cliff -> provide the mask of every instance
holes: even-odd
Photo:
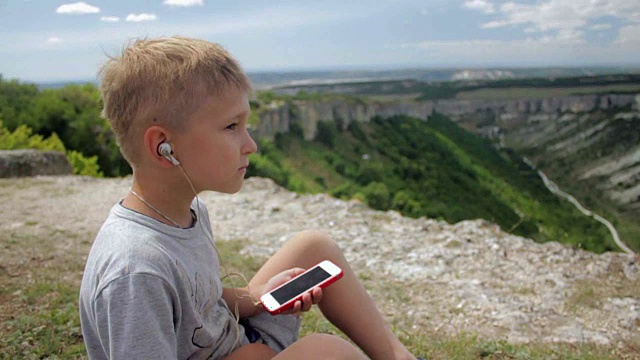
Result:
[[[612,94],[608,95],[590,95],[553,98],[538,98],[511,100],[445,100],[414,102],[347,101],[341,100],[309,101],[297,100],[271,105],[260,113],[260,121],[253,129],[255,136],[271,138],[277,133],[288,131],[291,124],[299,124],[303,129],[306,140],[314,138],[318,121],[333,121],[340,118],[346,125],[352,121],[366,122],[374,116],[388,117],[395,115],[405,115],[425,119],[434,111],[447,115],[454,121],[460,121],[463,117],[480,115],[490,113],[502,119],[510,120],[506,126],[512,126],[532,115],[567,113],[579,113],[631,107],[638,112],[640,108],[640,98],[633,94]]]
[[[526,152],[536,165],[541,166],[552,177],[571,182],[575,179],[586,187],[595,189],[625,211],[640,215],[640,110],[640,94],[607,94],[544,98],[526,98],[514,100],[446,100],[415,102],[384,102],[351,100],[293,101],[274,104],[260,111],[260,122],[253,127],[252,132],[256,137],[273,138],[276,133],[288,131],[294,123],[303,130],[305,139],[314,139],[318,122],[339,120],[346,126],[353,121],[365,122],[375,116],[387,117],[395,115],[406,115],[426,120],[434,111],[446,115],[463,127],[487,137],[495,137],[509,146]]]

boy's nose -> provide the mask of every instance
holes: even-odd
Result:
[[[242,150],[244,154],[251,154],[256,152],[257,150],[257,145],[253,139],[252,138],[248,131],[246,131],[247,140],[244,145]]]

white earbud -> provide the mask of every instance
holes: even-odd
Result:
[[[172,155],[173,153],[171,146],[169,143],[164,143],[164,142],[159,145],[158,149],[158,153],[163,156],[167,159],[174,165],[180,165],[180,162]]]

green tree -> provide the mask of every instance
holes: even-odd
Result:
[[[80,152],[73,150],[67,151],[63,143],[56,133],[52,133],[48,138],[43,138],[43,136],[38,134],[33,134],[32,129],[25,125],[21,125],[13,131],[9,131],[3,124],[0,117],[0,149],[5,150],[26,149],[50,150],[64,152],[67,158],[72,166],[74,174],[79,175],[98,177],[103,177],[104,174],[100,170],[97,160],[97,156],[86,157]]]
[[[317,130],[315,140],[325,145],[330,148],[332,148],[335,146],[336,138],[338,134],[338,131],[335,124],[331,121],[320,121],[317,125]]]

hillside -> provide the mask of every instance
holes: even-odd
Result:
[[[277,134],[273,142],[261,141],[261,153],[253,156],[254,165],[250,170],[249,175],[268,176],[289,189],[304,192],[326,192],[345,199],[356,198],[379,210],[395,209],[411,217],[425,216],[445,220],[452,223],[468,219],[485,219],[498,224],[503,230],[540,241],[560,241],[598,252],[617,249],[604,226],[582,215],[569,204],[558,199],[546,189],[538,175],[514,154],[506,151],[498,151],[488,142],[460,128],[444,116],[435,114],[424,121],[408,117],[374,118],[368,123],[351,122],[346,128],[333,121],[319,122],[314,142],[304,140],[300,130]]]
[[[636,94],[617,94],[606,93],[574,96],[490,99],[421,101],[392,100],[382,101],[360,98],[351,98],[333,94],[300,95],[291,99],[275,100],[268,96],[260,98],[269,105],[256,107],[257,116],[253,126],[255,137],[272,139],[279,133],[287,132],[292,128],[300,128],[305,139],[312,140],[316,137],[319,124],[323,121],[336,119],[346,126],[353,122],[365,123],[375,116],[388,117],[404,115],[426,120],[434,112],[443,114],[464,128],[504,145],[501,139],[507,139],[510,146],[520,150],[510,157],[527,155],[553,179],[593,210],[613,221],[617,226],[623,240],[632,244],[632,248],[640,249],[639,200],[637,190],[640,186],[640,179],[637,175],[637,142],[633,137],[639,132],[634,127],[640,122],[632,120],[637,117],[639,104],[636,100]],[[547,156],[541,144],[547,141],[550,146],[566,138],[568,140],[560,145],[582,150],[569,158],[577,162],[566,166],[555,155]],[[599,130],[598,126],[604,130],[597,133],[598,142],[590,138],[589,128]],[[550,89],[540,88],[535,90],[541,95]],[[559,150],[555,152],[562,159],[563,150]],[[583,171],[568,171],[575,167]],[[510,89],[497,89],[505,93]],[[563,169],[560,174],[554,169]]]
[[[600,98],[601,104],[598,108],[537,112],[488,110],[482,113],[466,114],[458,117],[457,122],[470,130],[488,135],[503,145],[517,150],[520,154],[525,155],[566,190],[578,198],[591,209],[614,219],[622,238],[630,242],[637,242],[640,236],[640,109],[637,96],[635,101],[625,106],[611,104],[607,98]]]
[[[455,224],[429,219],[410,219],[397,213],[371,210],[358,201],[342,201],[323,194],[303,195],[287,191],[266,178],[250,178],[238,195],[227,195],[209,192],[202,195],[210,214],[217,243],[229,265],[260,263],[296,231],[311,228],[324,229],[336,240],[393,327],[417,354],[435,354],[429,358],[484,358],[491,353],[496,360],[514,352],[516,343],[540,344],[547,355],[534,356],[526,349],[516,352],[527,358],[582,358],[584,346],[599,344],[600,350],[588,351],[592,359],[635,358],[640,354],[640,274],[637,259],[618,253],[596,254],[553,242],[542,244],[503,232],[496,226],[485,221],[466,221]],[[53,356],[61,353],[84,354],[77,317],[77,292],[85,259],[95,235],[111,206],[125,194],[131,183],[131,177],[104,179],[65,176],[0,180],[0,265],[0,347],[10,357],[20,358]],[[490,342],[480,346],[470,340],[460,344],[466,348],[455,355],[435,356],[439,339],[473,333]],[[334,331],[310,313],[303,321],[307,329]],[[240,267],[248,275],[253,265]],[[562,343],[572,344],[566,353]]]

